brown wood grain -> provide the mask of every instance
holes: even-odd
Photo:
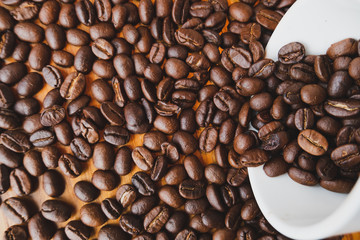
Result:
[[[83,180],[91,181],[92,174],[96,169],[93,164],[92,159],[89,160],[89,161],[83,164],[84,170],[80,176],[76,178],[63,177],[66,179],[66,188],[64,193],[58,198],[72,204],[75,209],[70,219],[66,222],[57,224],[58,228],[64,227],[68,221],[79,219],[79,210],[85,203],[76,198],[73,192],[73,188],[76,182]],[[25,198],[31,198],[39,209],[42,202],[51,198],[44,193],[42,186],[42,177],[38,178],[39,185],[35,191]],[[200,153],[198,151],[194,154],[198,156],[204,165],[216,162],[213,152],[209,153]],[[142,145],[143,134],[131,135],[130,142],[126,145],[132,149],[137,146]],[[13,224],[12,222],[3,215],[2,211],[0,211],[0,233],[3,233],[7,228]],[[48,91],[53,89],[45,83],[43,88],[35,97],[41,104]],[[94,202],[100,203],[104,198],[115,197],[116,189],[112,191],[102,191],[99,197]],[[97,78],[96,74],[91,73],[87,75],[87,82],[85,94],[91,97],[90,86],[91,82]],[[134,166],[130,174],[121,177],[121,184],[131,183],[131,176],[136,172],[140,170],[138,167]],[[1,199],[4,200],[17,195],[12,191],[11,187],[5,194],[1,195]],[[63,49],[75,55],[79,47],[68,45]],[[349,234],[343,238],[345,240],[360,239],[360,233],[353,234]],[[58,67],[61,71],[64,77],[70,72],[75,71],[74,67],[65,69],[65,68]],[[57,143],[56,145],[64,152],[72,153],[71,152],[70,148]],[[91,239],[96,238],[98,230],[102,227],[94,228],[94,232]],[[99,107],[99,103],[93,99],[89,105]],[[105,224],[118,224],[118,220],[110,220]],[[88,32],[89,28],[80,24],[78,27]],[[45,29],[47,27],[41,24],[38,20],[35,22]],[[6,60],[7,63],[15,61],[11,58]],[[0,1],[0,6],[10,9],[12,9],[7,6],[2,5]],[[197,131],[194,135],[198,136],[201,131]],[[232,0],[229,0],[229,3],[236,2]],[[183,155],[179,162],[182,163]],[[122,36],[122,34],[118,33],[118,37]],[[134,0],[135,5],[139,3]],[[51,64],[56,66],[52,61]],[[68,105],[67,101],[64,106]],[[61,172],[58,167],[57,170]]]

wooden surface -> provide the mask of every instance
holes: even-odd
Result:
[[[92,158],[88,162],[83,163],[84,171],[78,178],[72,178],[64,177],[66,181],[66,188],[64,193],[58,198],[72,204],[75,209],[70,219],[66,222],[57,224],[58,228],[64,227],[68,221],[79,219],[79,210],[85,203],[76,198],[73,192],[73,188],[76,182],[83,180],[91,181],[92,173],[97,170],[93,165]],[[39,183],[36,191],[26,197],[32,199],[36,204],[39,210],[42,202],[51,198],[44,193],[42,186],[42,177],[38,177]],[[199,157],[204,165],[216,162],[213,152],[206,154],[198,151],[194,154]],[[132,149],[137,146],[142,145],[142,134],[132,135],[130,141],[127,145]],[[12,223],[3,214],[0,210],[0,231],[1,235]],[[48,91],[53,89],[45,83],[43,88],[35,97],[41,104]],[[102,190],[99,197],[94,202],[100,203],[104,198],[115,197],[116,190],[106,192]],[[87,75],[87,82],[85,94],[91,97],[90,86],[90,82],[98,78],[95,74],[91,73]],[[131,178],[132,174],[140,170],[139,168],[134,165],[131,173],[125,176],[121,177],[121,184],[131,183]],[[11,187],[5,194],[1,195],[1,199],[4,200],[17,195],[12,191]],[[79,47],[68,45],[63,49],[75,55]],[[74,67],[65,69],[65,68],[58,67],[61,71],[64,79],[68,73],[75,71]],[[360,239],[360,233],[348,235],[342,238],[348,240],[353,239]],[[70,148],[57,143],[57,146],[63,150],[61,151],[71,153]],[[97,235],[98,230],[102,227],[94,228],[95,231],[90,239],[94,239]],[[89,105],[100,107],[97,101],[93,99]],[[118,224],[118,220],[109,220],[106,224]],[[89,28],[81,24],[78,27],[88,32]],[[37,20],[36,23],[43,27],[45,29],[46,27]],[[7,59],[6,63],[14,61],[13,59]],[[182,163],[183,155],[179,162]],[[123,36],[119,32],[118,37]],[[199,136],[199,130],[195,135]],[[139,4],[136,0],[134,4]],[[64,105],[65,107],[68,103],[67,101]],[[233,0],[229,0],[229,3],[234,1]],[[52,61],[51,64],[56,66]],[[4,7],[9,9],[9,7],[5,6]],[[59,168],[56,169],[61,172]]]

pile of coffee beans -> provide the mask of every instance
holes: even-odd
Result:
[[[287,171],[299,181],[316,172],[302,167],[318,160],[310,154],[327,154],[335,146],[327,134],[334,129],[324,130],[328,122],[351,127],[343,130],[339,147],[343,147],[330,156],[340,168],[334,178],[326,179],[330,158],[320,158],[319,176],[330,185],[339,176],[353,178],[358,152],[352,133],[358,128],[356,88],[358,58],[352,59],[358,53],[356,41],[350,40],[332,47],[328,57],[304,57],[303,45],[295,43],[281,49],[279,63],[264,58],[264,47],[283,15],[296,0],[243,0],[239,1],[213,0],[142,0],[138,1],[118,0],[34,0],[0,0],[0,193],[1,211],[11,225],[5,232],[4,240],[40,239],[69,240],[162,239],[287,239],[270,226],[257,205],[248,182],[246,166],[253,166],[266,162],[267,173],[277,175]],[[294,152],[292,168],[285,161],[285,148]],[[313,111],[312,125],[307,123],[309,111]],[[39,192],[43,193],[41,202],[33,197]],[[321,102],[313,91],[324,93]],[[323,92],[327,81],[331,93]],[[259,132],[248,130],[250,122]],[[338,153],[352,150],[345,158]],[[288,144],[297,135],[300,141]],[[318,84],[314,87],[306,87],[305,83]],[[322,112],[321,103],[329,103]],[[340,100],[352,95],[352,100]],[[73,199],[84,204],[74,204]],[[138,139],[142,144],[133,145]],[[63,199],[70,192],[72,197]]]
[[[282,47],[279,51],[275,70],[268,70],[271,75],[266,79],[267,85],[266,91],[257,88],[249,102],[250,108],[257,111],[256,117],[251,120],[252,126],[258,129],[257,137],[247,132],[236,135],[234,142],[234,150],[239,154],[238,161],[238,167],[245,166],[249,167],[264,164],[264,170],[267,175],[273,177],[287,172],[291,179],[301,184],[311,186],[319,184],[325,189],[340,193],[349,193],[358,178],[360,170],[360,154],[358,145],[360,141],[360,81],[360,45],[358,40],[348,38],[333,44],[329,47],[325,55],[313,56],[314,55],[305,56],[305,48],[301,43],[293,42]],[[246,91],[249,82],[256,83],[261,86],[266,86],[264,80],[243,78],[238,81],[236,86],[242,91]],[[260,147],[252,149],[258,143]]]

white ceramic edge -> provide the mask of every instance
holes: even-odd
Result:
[[[273,179],[266,176],[261,166],[256,168],[248,168],[249,175],[254,194],[260,208],[267,220],[281,233],[289,237],[297,239],[314,239],[323,238],[335,235],[353,232],[360,230],[360,179],[356,184],[350,194],[347,195],[332,193],[333,195],[344,199],[338,208],[328,216],[316,223],[308,225],[289,223],[271,210],[266,202],[266,195],[271,193],[271,189],[264,189],[261,185],[266,185],[263,181],[256,182],[262,178],[257,176],[264,175],[270,183],[280,186],[282,181],[293,181],[286,175],[284,175]],[[301,31],[302,27],[298,18],[296,23],[291,18],[291,13],[297,10],[294,8],[304,8],[307,4],[311,4],[312,8],[307,8],[309,16],[321,10],[325,5],[325,11],[330,11],[331,18],[325,20],[324,22],[336,20],[341,22],[343,19],[352,16],[347,11],[360,14],[360,0],[298,0],[289,10],[285,15],[274,32],[268,44],[266,53],[268,58],[277,59],[277,53],[281,46],[293,41],[305,42],[310,36],[304,35],[299,37],[295,35],[281,36],[277,33],[289,29],[297,28]],[[309,44],[305,44],[308,53],[313,54],[324,54],[330,44],[348,37],[360,38],[360,31],[354,34],[354,30],[350,29],[348,25],[335,24],[332,30],[337,32],[335,37],[333,33],[328,39],[326,35],[322,35],[321,31],[309,34],[323,38],[322,41],[316,41]],[[311,194],[311,191],[327,191],[320,188],[314,188],[299,185],[299,189],[308,188],[307,193]],[[333,4],[337,5],[337,9],[326,9]],[[340,14],[333,14],[340,10]],[[328,199],[324,199],[325,205]],[[342,9],[346,9],[345,14]],[[323,21],[320,17],[318,21]],[[360,20],[356,22],[360,25]],[[360,19],[358,15],[357,19]]]

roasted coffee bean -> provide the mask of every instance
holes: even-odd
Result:
[[[109,143],[105,142],[99,142],[94,146],[93,155],[93,162],[94,166],[98,169],[105,170],[109,170],[114,166],[115,158],[115,153],[113,148]]]
[[[63,177],[58,171],[54,170],[48,170],[43,174],[43,178],[42,183],[44,191],[48,196],[52,197],[56,197],[61,196],[65,189],[65,181]]]
[[[267,154],[264,150],[258,149],[253,149],[245,151],[241,156],[240,155],[238,162],[243,166],[247,166],[245,167],[252,166],[258,166],[268,161],[268,159],[269,159]]]
[[[177,147],[173,144],[172,143],[164,142],[161,146],[161,153],[167,157],[172,163],[177,162],[180,158],[180,154]]]
[[[19,166],[21,162],[22,156],[18,153],[16,153],[10,150],[3,145],[0,145],[0,163],[10,168],[15,168]]]
[[[30,134],[36,131],[41,129],[43,127],[40,121],[40,113],[32,115],[24,119],[23,124],[22,126],[25,131],[26,132]],[[8,120],[4,119],[5,117],[10,118],[11,116],[10,114],[9,116],[3,115],[3,117],[2,122],[3,120],[5,125],[6,124]],[[16,123],[16,119],[13,119],[11,124],[12,124]],[[1,127],[4,128],[4,127],[5,126]],[[1,118],[1,113],[0,116]]]
[[[60,72],[56,67],[50,65],[46,65],[42,70],[42,72],[45,82],[46,80],[46,83],[55,88],[57,88],[61,86],[63,79],[63,78]]]
[[[0,22],[0,31],[3,31],[11,29],[15,24],[15,22],[11,15],[10,14],[5,8],[1,7],[0,10],[1,15]]]
[[[28,60],[31,68],[38,71],[41,71],[43,67],[44,67],[50,63],[51,50],[50,49],[48,46],[42,43],[38,43],[33,46],[29,54]]]
[[[20,131],[16,130],[9,130],[0,134],[0,140],[3,145],[10,150],[14,152],[20,153],[24,153],[30,149],[31,148],[31,144],[26,134]]]
[[[23,63],[15,62],[14,63],[10,63],[4,66],[0,69],[0,80],[2,83],[9,84],[14,84],[18,82],[27,74],[27,70],[25,65]]]
[[[52,55],[52,61],[57,65],[64,68],[67,68],[72,66],[74,62],[74,56],[70,53],[66,51],[62,50],[57,50],[59,51],[54,51]]]
[[[12,222],[16,224],[20,224],[25,222],[29,220],[32,215],[30,207],[28,203],[23,199],[15,197],[11,197],[7,199],[1,204],[1,207],[2,211],[7,218]]]
[[[353,187],[354,186],[354,182],[349,180],[343,179],[337,179],[333,180],[321,180],[320,182],[320,186],[330,191],[341,193],[349,193]]]
[[[169,219],[165,225],[165,229],[171,233],[173,233],[175,234],[179,232],[185,227],[187,223],[188,217],[184,212],[180,211],[176,211],[171,215]]]
[[[161,187],[158,194],[160,199],[161,200],[168,205],[174,208],[178,208],[184,204],[184,199],[180,196],[178,191],[175,187],[167,185]]]
[[[124,214],[122,215],[121,216],[119,222],[122,229],[122,230],[131,235],[136,235],[140,234],[143,229],[142,223],[140,218],[138,216],[131,214]]]
[[[14,192],[19,196],[29,195],[34,189],[34,185],[33,180],[31,177],[24,169],[20,168],[16,168],[11,171],[10,176],[10,185]]]
[[[68,220],[71,216],[72,212],[72,207],[66,203],[60,200],[48,200],[44,202],[43,202],[41,206],[41,212],[44,218],[51,221],[56,222],[64,222]]]
[[[113,166],[115,171],[121,176],[126,175],[131,171],[132,167],[132,163],[131,150],[127,147],[122,147],[120,148],[119,148],[115,157],[115,161],[113,165],[112,164],[110,165],[109,163],[108,167],[110,168]],[[94,160],[94,165],[95,163],[95,158]],[[108,154],[108,152],[105,153]],[[97,163],[96,166],[98,165]]]
[[[61,155],[58,161],[58,164],[61,171],[67,176],[74,178],[78,177],[82,172],[82,167],[78,159],[76,158],[72,155],[66,153],[62,155]]]
[[[147,119],[146,113],[144,109],[140,104],[134,103],[130,103],[125,106],[124,110],[124,114],[126,123],[126,127],[130,132],[135,133],[144,133],[148,131],[149,127],[149,123]]]
[[[82,73],[76,72],[71,72],[65,79],[60,88],[60,93],[63,98],[70,100],[72,100],[76,98],[81,95],[84,90],[86,82],[86,78],[85,77]]]
[[[34,95],[38,92],[40,91],[43,86],[43,80],[41,75],[35,72],[33,72],[28,74],[20,80],[17,86],[17,90],[18,94],[25,97],[29,97]],[[12,100],[11,99],[12,96],[8,93],[4,95],[5,108],[6,106],[6,102],[9,102],[11,105]]]
[[[165,224],[169,218],[170,216],[170,210],[168,207],[164,206],[158,206],[154,208],[148,213],[147,213],[144,219],[144,228],[147,232],[151,233],[155,233],[159,231]]]
[[[133,185],[136,187],[140,194],[147,196],[153,195],[155,192],[155,187],[154,183],[151,179],[149,175],[148,175],[144,172],[137,172],[132,176],[131,180]]]
[[[70,147],[74,155],[80,160],[85,161],[89,159],[92,155],[92,151],[91,147],[83,138],[77,137],[73,139],[70,144]]]
[[[38,213],[32,217],[29,221],[28,226],[28,231],[31,238],[34,239],[44,240],[49,239],[54,235],[56,231],[56,227],[55,223],[49,221],[43,217],[41,213]]]
[[[187,200],[184,205],[184,209],[187,214],[200,214],[204,212],[209,207],[209,203],[206,197],[202,197],[202,198],[190,200]]]
[[[189,155],[185,157],[184,162],[184,166],[187,173],[190,178],[194,180],[201,180],[204,174],[204,168],[201,163],[199,159],[194,155]]]
[[[230,72],[231,72],[237,67],[241,67],[247,69],[249,69],[251,65],[252,61],[252,57],[250,52],[245,49],[240,47],[235,47],[237,48],[228,48],[223,51],[221,55],[221,61],[225,68]]]
[[[207,180],[212,183],[218,184],[220,185],[225,183],[226,179],[226,175],[223,169],[219,166],[215,164],[210,164],[205,167],[204,175]]]
[[[105,198],[101,203],[101,208],[107,218],[112,219],[116,219],[120,217],[122,210],[122,206],[113,198]]]
[[[275,64],[273,60],[269,59],[262,59],[251,65],[249,69],[249,76],[252,77],[257,77],[262,79],[266,79],[272,75],[275,70],[276,65]]]
[[[67,237],[70,239],[89,239],[90,236],[92,232],[92,228],[87,226],[84,224],[79,220],[74,220],[69,222],[68,222],[65,228],[65,232]]]
[[[201,133],[199,139],[199,149],[202,151],[206,152],[210,152],[216,147],[218,139],[218,131],[213,127],[206,127]]]
[[[1,42],[2,47],[0,49],[0,58],[3,59],[7,58],[7,57],[11,56],[12,53],[15,47],[16,39],[16,37],[14,33],[10,31],[6,31],[6,32],[2,34],[0,44]]]
[[[353,55],[355,54],[357,49],[356,48],[357,44],[356,40],[351,38],[347,38],[347,39],[342,40],[331,45],[328,49],[326,54],[332,59],[334,59],[337,57],[342,56]]]
[[[183,230],[177,234],[175,239],[178,240],[189,239],[194,240],[192,239],[197,239],[196,234],[193,230],[189,229],[185,229]]]
[[[43,174],[45,170],[45,166],[43,163],[41,153],[38,151],[33,149],[25,153],[23,160],[23,164],[28,173],[33,176],[37,177]]]
[[[14,26],[14,32],[20,40],[27,42],[33,43],[37,43],[42,42],[42,41],[44,38],[44,30],[39,26],[33,23],[29,22],[20,22]]]
[[[132,204],[135,200],[137,196],[137,194],[136,190],[134,186],[129,184],[125,184],[120,186],[116,193],[116,198],[119,203],[125,208]]]
[[[83,0],[81,1],[76,3],[75,5],[75,9],[77,17],[81,23],[87,26],[90,26],[94,24],[95,22],[95,16],[96,16],[94,7],[90,1]]]
[[[194,136],[187,132],[181,131],[177,131],[179,132],[174,133],[172,140],[174,143],[174,144],[178,146],[180,150],[183,154],[188,155],[194,153],[196,150],[198,145],[196,140],[194,137]]]
[[[91,182],[85,181],[78,181],[74,186],[74,192],[77,198],[78,198],[82,201],[86,202],[90,202],[94,200],[99,196],[100,192]]]
[[[280,157],[274,157],[264,164],[264,172],[270,177],[275,177],[283,174],[286,173],[289,167],[289,165]]]
[[[9,179],[10,172],[9,167],[8,169],[5,165],[1,164],[0,167],[0,193],[2,194],[6,192],[9,189],[10,185],[10,177]]]
[[[97,59],[99,60],[95,60],[92,70],[96,75],[102,78],[108,79],[113,77],[116,74],[115,69],[112,63],[112,61],[103,60],[101,59]]]
[[[189,179],[188,180],[184,180],[179,186],[179,191],[180,195],[186,199],[198,199],[204,196],[205,194],[205,186],[204,182],[200,181],[196,181]]]
[[[206,189],[206,196],[211,206],[215,208],[218,211],[222,212],[226,211],[226,207],[227,208],[222,198],[220,190],[218,185],[213,184],[209,184]]]
[[[325,137],[316,131],[314,130],[308,129],[300,132],[298,136],[298,143],[301,148],[305,151],[313,155],[318,156],[322,155],[327,151],[328,147],[328,143]]]
[[[63,107],[56,105],[53,106],[46,109],[42,112],[40,117],[40,121],[43,126],[48,127],[53,126],[61,122],[65,117],[66,113],[65,114],[65,110]]]
[[[67,30],[66,35],[66,39],[69,44],[76,46],[81,46],[88,45],[90,41],[90,37],[88,33],[80,29],[76,29],[75,28]]]
[[[109,143],[117,146],[126,144],[130,139],[130,137],[129,133],[126,129],[119,126],[106,126],[104,130],[104,137],[105,141]]]
[[[177,79],[186,78],[190,70],[189,66],[183,61],[175,58],[169,58],[166,62],[164,67],[167,75],[175,79]]]
[[[53,133],[51,131],[47,130],[39,130],[37,131],[36,131],[31,135],[29,139],[33,146],[38,147],[44,147],[50,145],[55,142],[55,137]]]
[[[201,213],[201,219],[203,223],[206,227],[213,228],[220,228],[224,227],[224,218],[225,218],[224,214],[216,210],[211,209],[207,209],[204,213]]]
[[[80,134],[91,144],[98,142],[100,137],[99,134],[97,127],[93,121],[89,119],[85,118],[87,119],[82,118],[81,120],[80,118],[79,128],[80,126]]]
[[[95,203],[90,203],[81,207],[80,212],[80,218],[82,222],[86,225],[90,227],[94,227],[99,226],[106,222],[107,219],[102,210],[99,204]]]
[[[279,22],[281,20],[282,16],[281,14],[275,11],[268,9],[263,9],[256,13],[256,18],[257,22],[267,29],[272,30],[274,30]]]
[[[38,7],[40,6],[35,3],[26,1],[24,2],[23,2],[17,7],[10,12],[14,19],[18,21],[24,21],[33,19],[38,13],[40,8]]]
[[[4,233],[3,239],[5,240],[9,240],[11,239],[16,240],[27,239],[28,237],[28,236],[27,232],[23,226],[18,225],[14,225],[6,229],[6,230]]]
[[[111,225],[104,225],[100,230],[98,234],[98,239],[101,240],[109,240],[124,239],[128,236],[126,234],[119,226]]]
[[[83,95],[73,100],[69,103],[67,107],[67,111],[70,116],[72,116],[77,113],[78,113],[89,104],[90,100],[91,100],[89,96],[85,95]]]
[[[190,6],[190,1],[186,0],[177,0],[175,1],[174,1],[172,9],[172,18],[175,23],[181,25],[179,24],[183,24],[187,19],[189,14]]]
[[[105,191],[110,191],[116,188],[120,181],[119,178],[113,171],[109,170],[96,170],[93,174],[91,180],[94,186],[100,190]]]
[[[67,146],[68,144],[69,146],[73,138],[73,135],[72,130],[70,124],[66,121],[62,121],[62,122],[58,124],[53,127],[57,140],[62,144]]]
[[[78,24],[78,18],[77,18],[74,4],[63,4],[61,7],[59,14],[59,24],[64,27],[67,28],[73,28],[77,26]]]
[[[187,178],[187,176],[185,168],[184,169],[183,165],[178,164],[173,166],[172,166],[168,171],[164,178],[165,178],[165,182],[170,185],[177,185]]]
[[[59,14],[60,10],[60,4],[56,1],[46,1],[48,2],[44,2],[39,12],[39,19],[43,24],[47,25],[53,23],[55,23],[58,19]]]
[[[336,165],[343,169],[351,169],[357,166],[358,164],[359,151],[357,145],[355,144],[347,144],[340,146],[335,149],[331,152],[331,160],[333,160]]]
[[[16,101],[13,107],[15,111],[16,112],[21,115],[25,116],[29,116],[39,112],[40,108],[40,106],[39,102],[35,98],[31,97],[27,98],[23,98]]]
[[[312,186],[317,184],[318,182],[318,180],[314,174],[310,172],[303,170],[300,169],[295,167],[291,167],[290,169],[289,167],[288,173],[289,177],[296,182],[305,185]]]
[[[166,157],[162,156],[158,156],[155,160],[154,166],[153,167],[151,171],[151,180],[156,181],[160,180],[166,173],[167,169],[167,166],[168,160]]]
[[[0,96],[1,101],[0,106],[2,108],[8,108],[12,106],[15,102],[15,97],[11,90],[7,85],[0,83],[0,90],[1,98]],[[26,93],[24,94],[29,93],[29,92],[27,88],[27,84],[25,83],[26,85],[25,87]],[[20,92],[23,92],[21,89]],[[31,95],[31,94],[32,93],[28,94]]]
[[[74,66],[76,70],[82,73],[86,74],[90,72],[92,68],[93,63],[95,60],[95,56],[92,51],[90,46],[83,46],[79,48],[74,57]]]

